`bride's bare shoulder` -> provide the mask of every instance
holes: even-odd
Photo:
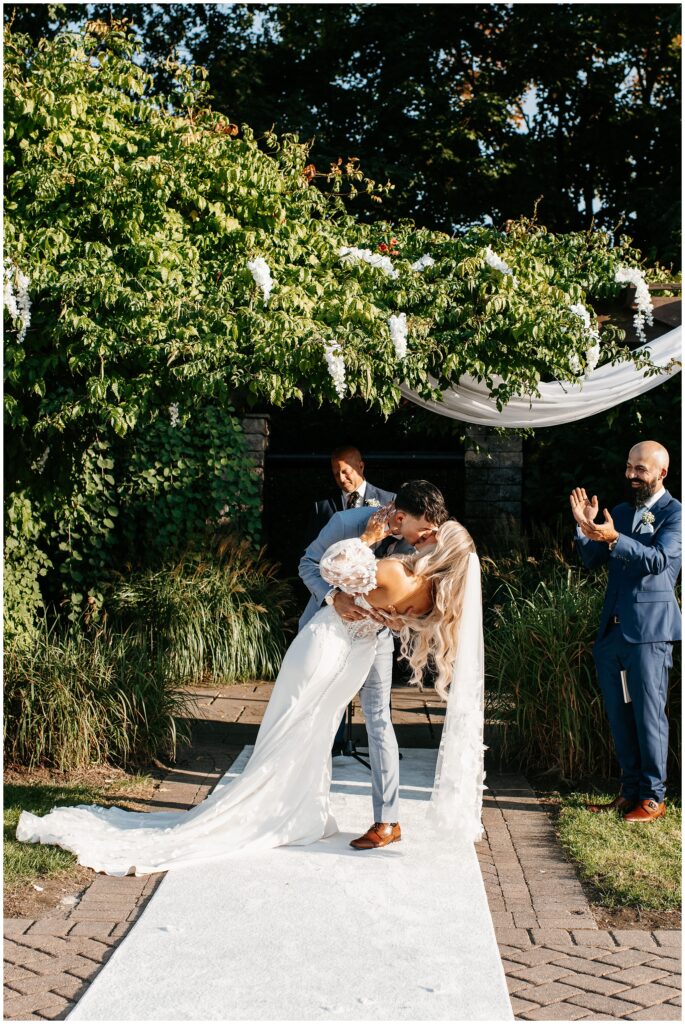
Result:
[[[401,588],[406,585],[407,578],[411,573],[411,567],[399,559],[389,558],[385,558],[377,560],[376,573],[376,578],[377,586],[386,591],[393,591]]]

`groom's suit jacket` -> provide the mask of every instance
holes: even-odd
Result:
[[[315,502],[309,518],[307,530],[307,543],[311,542],[337,512],[346,510],[342,493],[338,491],[327,498]],[[380,507],[395,499],[395,493],[383,490],[366,481],[363,507],[370,506]]]
[[[583,562],[589,569],[608,563],[609,570],[607,590],[601,615],[597,640],[601,639],[609,624],[610,617],[616,615],[620,620],[619,628],[629,643],[643,643],[681,640],[681,612],[675,597],[674,588],[681,566],[681,504],[666,491],[650,510],[654,516],[653,532],[640,532],[639,522],[634,533],[632,528],[635,508],[626,502],[612,509],[612,516],[619,538],[612,553],[605,542],[595,542],[577,533],[576,539]]]
[[[298,570],[300,576],[312,595],[299,622],[300,631],[323,604],[326,595],[331,589],[331,585],[320,576],[319,564],[324,552],[333,544],[339,541],[360,537],[363,533],[370,517],[377,510],[373,507],[362,507],[335,513],[316,538],[308,545],[300,562]],[[396,541],[392,538],[387,538],[372,548],[377,557],[382,557],[387,553],[389,548],[396,553],[413,553],[415,549],[404,540]]]

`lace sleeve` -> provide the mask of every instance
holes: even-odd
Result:
[[[348,594],[364,594],[376,588],[376,559],[370,548],[356,538],[337,542],[330,546],[321,558],[319,569],[321,577],[333,586]]]

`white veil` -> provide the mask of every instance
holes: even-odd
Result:
[[[434,786],[427,812],[428,823],[451,838],[458,832],[458,837],[469,842],[477,842],[483,835],[481,816],[485,773],[483,736],[484,720],[484,656],[480,562],[476,553],[470,553],[468,560],[462,616],[459,627],[458,646],[437,762]]]

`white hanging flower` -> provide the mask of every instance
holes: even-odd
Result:
[[[399,278],[399,273],[393,266],[390,258],[379,253],[375,253],[368,249],[363,249],[356,247],[352,247],[342,246],[339,251],[339,255],[342,261],[348,263],[352,263],[362,261],[381,270],[388,276],[394,279]]]
[[[31,320],[31,304],[28,290],[30,282],[28,277],[6,257],[4,264],[4,280],[3,295],[4,303],[13,320],[18,320],[20,324],[17,339],[19,343],[23,342]]]
[[[346,371],[343,355],[338,343],[334,341],[326,341],[324,344],[324,353],[329,373],[333,381],[335,389],[339,397],[344,398],[346,391],[346,383],[345,379]]]
[[[42,455],[32,464],[31,468],[37,472],[38,474],[42,474],[44,470],[47,463],[48,457],[50,450],[50,446],[48,445]]]
[[[589,333],[592,329],[591,315],[585,306],[580,303],[569,305],[570,311],[583,320],[585,328]]]
[[[174,403],[169,406],[170,424],[172,428],[177,427],[179,422],[179,407],[178,403]]]
[[[597,342],[588,348],[586,352],[586,374],[592,373],[596,367],[599,361],[601,351],[599,341],[598,339]]]
[[[585,353],[585,374],[591,373],[597,366],[601,353],[599,332],[593,327],[590,311],[581,303],[569,305],[569,310],[583,321],[585,330],[591,343]],[[574,353],[569,360],[572,372],[579,375],[583,372],[579,357]]]
[[[435,265],[435,261],[429,254],[424,254],[416,261],[411,265],[411,269],[418,272],[422,272],[425,269]]]
[[[406,357],[407,349],[407,336],[408,332],[406,314],[403,312],[396,316],[392,314],[387,320],[391,338],[395,349],[396,358],[401,361]]]
[[[268,305],[270,294],[273,287],[273,282],[269,266],[262,257],[257,257],[252,261],[248,261],[247,265],[252,274],[255,282],[262,290],[264,298],[264,306]]]
[[[636,291],[635,300],[637,309],[633,321],[636,334],[641,342],[646,343],[645,326],[653,326],[653,305],[650,292],[642,271],[638,268],[621,267],[616,270],[615,279],[617,283],[634,285]]]
[[[488,265],[506,275],[511,275],[515,283],[517,279],[513,277],[513,271],[505,261],[501,258],[488,246],[485,250],[485,260]]]
[[[13,267],[9,260],[5,259],[4,264],[4,293],[3,297],[4,305],[7,309],[12,319],[16,320],[19,319],[19,310],[13,287]]]

